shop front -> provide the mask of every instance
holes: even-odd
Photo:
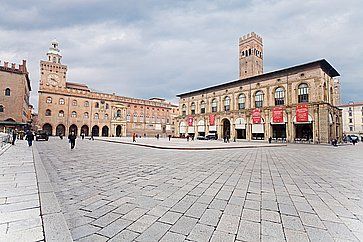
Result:
[[[272,139],[278,141],[282,141],[282,142],[286,141],[286,123],[287,121],[285,116],[284,115],[284,109],[281,107],[274,107],[272,110],[271,128],[272,132]]]
[[[294,122],[295,137],[294,140],[300,142],[298,141],[307,142],[312,142],[313,140],[313,119],[309,113],[307,104],[303,104],[301,105],[297,105],[296,110],[296,114],[293,120]]]
[[[200,120],[197,124],[197,128],[198,136],[203,136],[204,138],[205,134],[205,124],[204,120]]]
[[[237,118],[235,122],[236,139],[245,139],[247,138],[246,133],[246,122],[244,118]]]
[[[264,130],[264,121],[261,116],[261,110],[257,108],[253,110],[252,111],[252,126],[251,130],[252,136],[252,140],[263,140],[265,139]]]

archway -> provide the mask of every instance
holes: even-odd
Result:
[[[116,135],[117,137],[121,137],[122,133],[122,126],[121,125],[117,125],[116,130]]]
[[[42,129],[50,136],[52,136],[52,126],[48,123],[47,123],[43,125]]]
[[[96,125],[92,127],[92,135],[97,137],[98,135],[99,137],[99,127]]]
[[[221,137],[226,137],[230,138],[230,133],[231,135],[230,131],[231,131],[230,125],[231,127],[230,121],[226,118],[222,120],[222,134],[223,136]]]
[[[82,133],[86,136],[90,135],[89,134],[89,127],[87,125],[83,125],[81,128],[81,133]]]
[[[59,124],[56,128],[56,135],[60,136],[59,135],[65,136],[65,129],[66,129],[64,125],[63,124]]]
[[[69,133],[70,133],[74,132],[77,137],[78,133],[78,127],[74,124],[72,124],[69,128]]]
[[[102,129],[102,136],[104,137],[108,137],[109,129],[107,126],[104,126]]]

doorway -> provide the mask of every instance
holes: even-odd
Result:
[[[227,137],[230,138],[230,121],[226,118],[222,120],[222,129],[223,127],[222,131],[223,131],[222,135],[223,137]]]

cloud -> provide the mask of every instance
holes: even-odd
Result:
[[[313,1],[284,0],[221,1],[143,1],[137,5],[132,1],[123,1],[67,0],[61,1],[29,0],[25,6],[21,0],[1,2],[0,17],[0,59],[20,63],[21,59],[28,60],[33,89],[31,101],[37,107],[37,92],[39,77],[39,61],[44,58],[50,42],[55,37],[59,40],[64,62],[69,68],[68,75],[69,81],[85,83],[94,89],[110,92],[115,92],[121,95],[145,98],[160,96],[176,102],[175,94],[225,82],[238,78],[238,60],[237,51],[238,37],[253,30],[264,38],[264,70],[270,71],[311,61],[325,57],[341,74],[343,101],[360,100],[363,87],[360,80],[363,74],[363,64],[361,60],[363,49],[363,16],[359,13],[363,6],[362,0],[354,0],[343,1],[337,0]]]

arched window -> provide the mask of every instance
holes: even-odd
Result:
[[[62,110],[60,110],[58,116],[60,117],[64,117],[64,111]]]
[[[194,102],[192,102],[191,107],[191,114],[194,115],[195,114],[195,110],[196,106]]]
[[[121,110],[119,108],[116,113],[116,117],[119,118],[122,116]]]
[[[217,106],[218,104],[216,99],[213,99],[212,102],[212,112],[217,112]]]
[[[51,110],[49,109],[47,109],[45,113],[45,116],[51,116]]]
[[[97,101],[95,104],[95,108],[99,108],[99,103]]]
[[[71,116],[73,118],[77,117],[77,112],[76,111],[72,111]]]
[[[202,114],[204,114],[206,111],[206,106],[205,101],[202,101],[200,105],[200,109]]]
[[[72,106],[77,106],[77,100],[73,100],[72,102]]]
[[[240,110],[245,109],[245,102],[246,98],[244,94],[240,94],[238,97],[238,109]]]
[[[309,102],[309,89],[307,84],[305,83],[303,83],[298,86],[298,102],[301,103]]]
[[[137,122],[138,115],[137,112],[134,112],[133,117],[133,121],[136,122]]]
[[[261,108],[263,106],[264,94],[262,91],[257,91],[255,95],[255,107],[257,108]]]
[[[110,104],[106,103],[105,108],[108,109],[109,109],[109,105]]]
[[[108,117],[108,114],[105,114],[104,116],[104,120],[105,118],[107,121]]]
[[[94,119],[99,119],[99,114],[97,113],[94,114]]]
[[[283,88],[282,87],[278,87],[277,89],[276,87],[275,94],[275,105],[284,105],[284,99],[285,93]]]
[[[5,96],[10,96],[11,95],[11,91],[10,88],[6,88],[5,91]]]
[[[129,110],[127,113],[126,120],[129,121],[130,121],[130,115]]]
[[[0,112],[4,112],[4,108],[3,105],[0,105]]]
[[[87,112],[84,113],[84,118],[87,119],[89,118],[89,113]]]
[[[59,101],[59,105],[64,105],[65,104],[65,100],[62,98],[60,98]]]
[[[84,107],[89,107],[89,102],[87,101],[84,102]]]
[[[187,113],[186,112],[186,106],[184,103],[182,106],[182,114],[184,117]]]
[[[52,103],[52,98],[51,97],[47,97],[46,99],[46,103]]]
[[[230,111],[230,97],[228,96],[227,95],[224,99],[224,111]]]

